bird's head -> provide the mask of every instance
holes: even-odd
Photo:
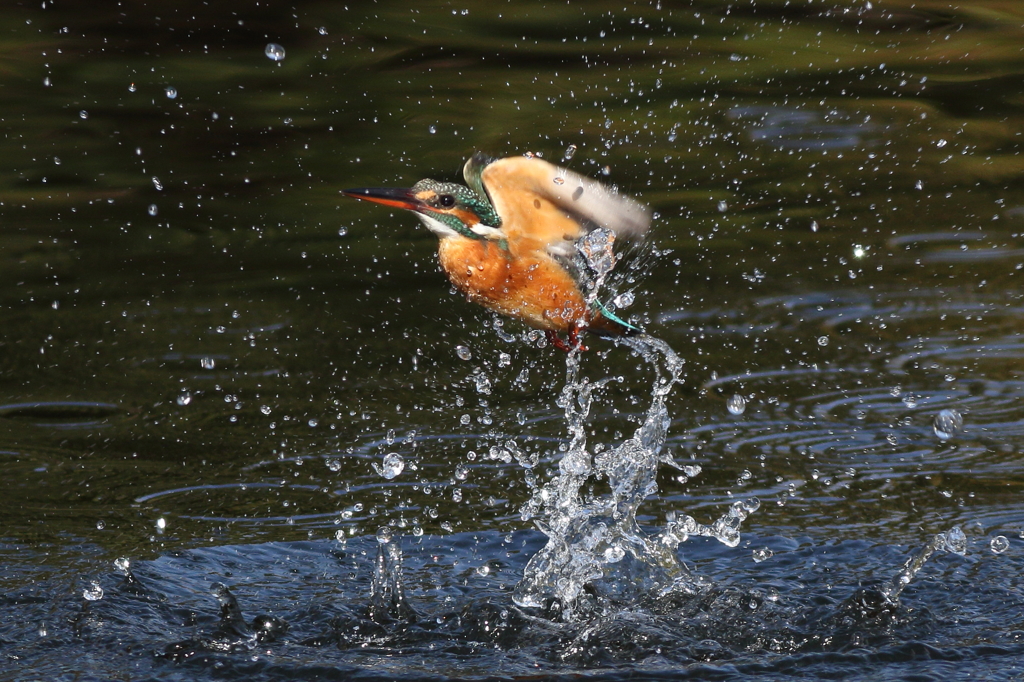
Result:
[[[343,194],[359,199],[414,211],[427,227],[439,237],[463,236],[467,238],[482,239],[494,234],[502,222],[487,197],[482,196],[469,187],[456,183],[445,183],[430,179],[423,179],[408,189],[384,188],[367,188],[343,190]]]

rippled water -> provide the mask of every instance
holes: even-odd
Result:
[[[996,0],[952,6],[921,2],[612,4],[300,5],[96,9],[72,3],[13,9],[2,16],[4,63],[0,184],[0,557],[2,667],[17,679],[123,676],[194,679],[554,676],[704,678],[1012,678],[1021,676],[1023,345],[1020,338],[1024,252],[1020,149],[1021,10]],[[557,399],[565,374],[564,354],[536,347],[524,328],[466,305],[436,270],[433,238],[411,218],[344,200],[340,187],[411,184],[424,176],[450,180],[475,149],[499,156],[533,151],[621,187],[654,207],[657,259],[629,309],[685,359],[683,382],[668,400],[668,452],[686,470],[663,466],[637,521],[651,535],[685,514],[710,524],[735,503],[759,499],[736,548],[693,536],[677,552],[696,582],[691,595],[621,604],[604,618],[569,621],[514,605],[513,590],[545,537],[520,517],[520,508],[554,473],[569,436]],[[588,441],[612,448],[630,436],[650,402],[650,369],[629,350],[594,339],[579,371],[593,380],[612,378],[592,406]],[[410,615],[375,608],[371,593],[380,526],[393,528]],[[879,597],[934,537],[957,526],[966,533],[966,554],[933,553],[890,608]],[[515,455],[536,461],[532,480]],[[112,562],[129,558],[131,580]]]

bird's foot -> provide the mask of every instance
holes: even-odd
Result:
[[[571,326],[567,332],[568,342],[562,340],[554,330],[545,330],[545,335],[548,342],[554,347],[567,353],[576,350],[584,352],[589,349],[582,344],[580,339],[581,327]]]

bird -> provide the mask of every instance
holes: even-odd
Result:
[[[531,155],[495,159],[477,151],[464,163],[465,184],[422,179],[410,188],[361,188],[340,190],[345,196],[412,211],[438,239],[439,264],[453,285],[471,301],[544,332],[550,344],[564,351],[586,350],[579,339],[583,331],[606,337],[639,334],[641,329],[615,315],[605,304],[588,295],[597,279],[591,263],[580,255],[588,236],[599,229],[609,244],[620,239],[628,243],[641,243],[652,219],[649,207],[596,181]],[[614,255],[604,269],[614,267]]]

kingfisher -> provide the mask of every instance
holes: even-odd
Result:
[[[584,330],[605,337],[640,333],[638,328],[614,314],[607,305],[588,295],[596,279],[592,261],[582,256],[588,235],[600,228],[610,248],[611,241],[641,242],[652,218],[648,207],[597,182],[532,155],[493,159],[477,151],[462,168],[466,185],[425,179],[408,188],[365,188],[341,190],[346,196],[413,211],[425,226],[439,238],[438,253],[440,265],[453,285],[471,301],[544,332],[550,344],[562,350],[586,350],[578,339]],[[616,261],[613,254],[604,267],[609,271]]]

